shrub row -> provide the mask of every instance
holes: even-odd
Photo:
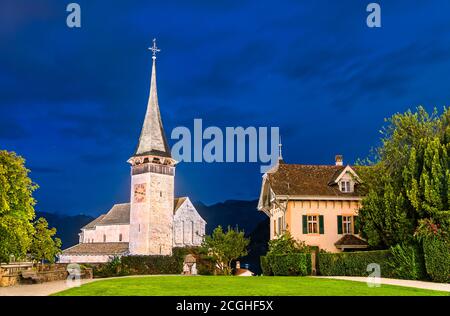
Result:
[[[95,277],[106,277],[132,275],[143,275],[166,274],[181,274],[183,271],[183,264],[185,256],[190,253],[197,257],[197,270],[199,274],[214,274],[214,266],[209,258],[203,256],[198,253],[197,249],[191,248],[174,248],[172,256],[161,256],[157,255],[147,256],[124,256],[120,258],[115,258],[108,263],[92,265]]]
[[[260,258],[261,262],[261,267],[264,275],[287,276],[303,276],[311,274],[311,254],[307,253],[294,253],[292,254],[263,256]]]
[[[374,251],[331,253],[318,253],[318,271],[320,275],[329,276],[368,276],[373,270],[367,271],[369,264],[374,263],[378,264],[380,268],[381,277],[393,277],[394,275],[392,267],[389,263],[392,257],[390,250],[377,250],[379,251]]]
[[[423,242],[426,270],[428,274],[433,281],[440,282],[450,282],[450,241],[440,240],[436,238],[426,238]]]

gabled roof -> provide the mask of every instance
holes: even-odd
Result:
[[[97,225],[110,225],[125,224],[129,224],[130,222],[130,204],[128,203],[125,203],[121,204],[115,204],[110,210]]]
[[[348,234],[346,234],[335,243],[336,248],[364,248],[368,247],[368,243],[364,240],[354,235]]]
[[[170,149],[167,142],[163,127],[158,101],[156,79],[156,57],[153,55],[153,62],[149,97],[144,121],[136,150],[133,157],[151,155],[163,157],[171,157]]]
[[[103,214],[101,215],[86,225],[81,228],[84,229],[94,229],[97,224],[97,223],[101,221],[105,215],[106,214]]]
[[[346,168],[345,166],[327,165],[310,165],[288,164],[283,163],[278,165],[276,171],[267,174],[266,180],[273,192],[277,195],[302,196],[352,197],[359,197],[363,195],[358,185],[355,186],[354,192],[348,193],[341,192],[338,186],[334,181]]]
[[[129,249],[129,243],[125,242],[107,242],[103,243],[81,243],[67,249],[62,252],[62,255],[122,255],[127,253]]]
[[[187,197],[181,197],[179,198],[175,198],[174,203],[174,215],[176,212],[182,204],[186,201]]]

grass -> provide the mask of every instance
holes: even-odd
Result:
[[[54,294],[58,296],[434,296],[438,295],[448,296],[449,292],[444,292],[388,285],[381,285],[381,287],[369,288],[365,282],[348,281],[329,279],[321,279],[309,277],[236,277],[214,276],[195,276],[191,277],[175,276],[150,276],[146,277],[130,277],[100,280]]]

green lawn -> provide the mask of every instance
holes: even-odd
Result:
[[[62,296],[173,296],[275,296],[279,295],[294,296],[327,296],[331,295],[348,296],[413,296],[448,295],[450,293],[412,288],[386,285],[376,288],[369,288],[366,283],[360,282],[326,279],[321,279],[309,277],[235,277],[213,276],[195,276],[191,277],[175,276],[150,276],[146,277],[131,277],[101,280],[86,284],[76,288],[72,288],[56,294]]]

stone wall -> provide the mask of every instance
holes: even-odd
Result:
[[[0,287],[4,287],[22,284],[42,283],[55,281],[66,280],[69,274],[67,270],[67,264],[34,264],[26,263],[24,264],[20,263],[16,264],[0,265]],[[82,267],[80,277],[83,279],[89,279],[93,277],[92,269]]]

